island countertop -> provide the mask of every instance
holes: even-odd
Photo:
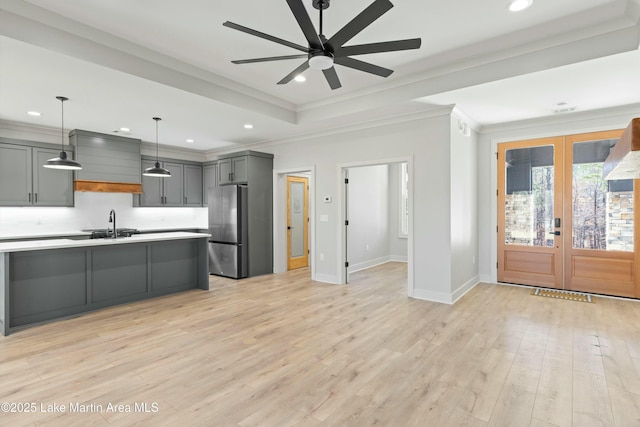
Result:
[[[85,247],[96,246],[106,246],[122,244],[170,240],[205,238],[211,237],[205,233],[181,232],[165,232],[163,233],[135,234],[130,237],[122,237],[115,239],[110,238],[102,239],[84,239],[80,240],[66,239],[33,240],[4,242],[0,242],[0,253],[56,249]]]

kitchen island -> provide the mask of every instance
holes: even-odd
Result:
[[[113,239],[58,239],[0,242],[0,333],[7,336],[11,330],[31,324],[59,318],[110,306],[196,288],[207,290],[209,285],[207,246],[208,234],[183,232],[138,234],[128,237]]]

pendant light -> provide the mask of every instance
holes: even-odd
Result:
[[[158,122],[162,119],[158,117],[152,117],[156,122],[156,161],[154,167],[146,168],[143,173],[144,176],[157,177],[166,178],[171,176],[170,171],[166,169],[161,167],[158,158]]]
[[[58,96],[55,98],[61,101],[62,111],[61,139],[61,150],[60,154],[58,158],[53,158],[46,161],[43,167],[48,168],[54,169],[69,170],[79,170],[83,167],[77,162],[67,157],[67,154],[64,150],[64,101],[68,101],[68,98],[62,96]]]

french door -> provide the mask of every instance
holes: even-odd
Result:
[[[633,180],[606,181],[602,177],[602,166],[611,148],[622,134],[622,130],[610,131],[522,141],[500,144],[498,150],[498,281],[504,282],[640,298],[639,278],[636,272],[639,251],[635,249],[638,236],[634,226],[639,209]]]

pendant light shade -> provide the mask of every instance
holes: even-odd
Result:
[[[156,161],[154,167],[146,168],[143,173],[144,176],[157,177],[165,178],[171,176],[170,171],[166,169],[161,167],[158,158],[158,122],[162,119],[158,117],[152,117],[156,122]]]
[[[55,98],[61,101],[62,111],[61,138],[61,151],[59,157],[50,159],[46,161],[43,167],[48,168],[54,169],[69,170],[79,170],[83,167],[77,162],[67,157],[67,154],[64,150],[64,101],[68,101],[68,98],[61,96]]]

